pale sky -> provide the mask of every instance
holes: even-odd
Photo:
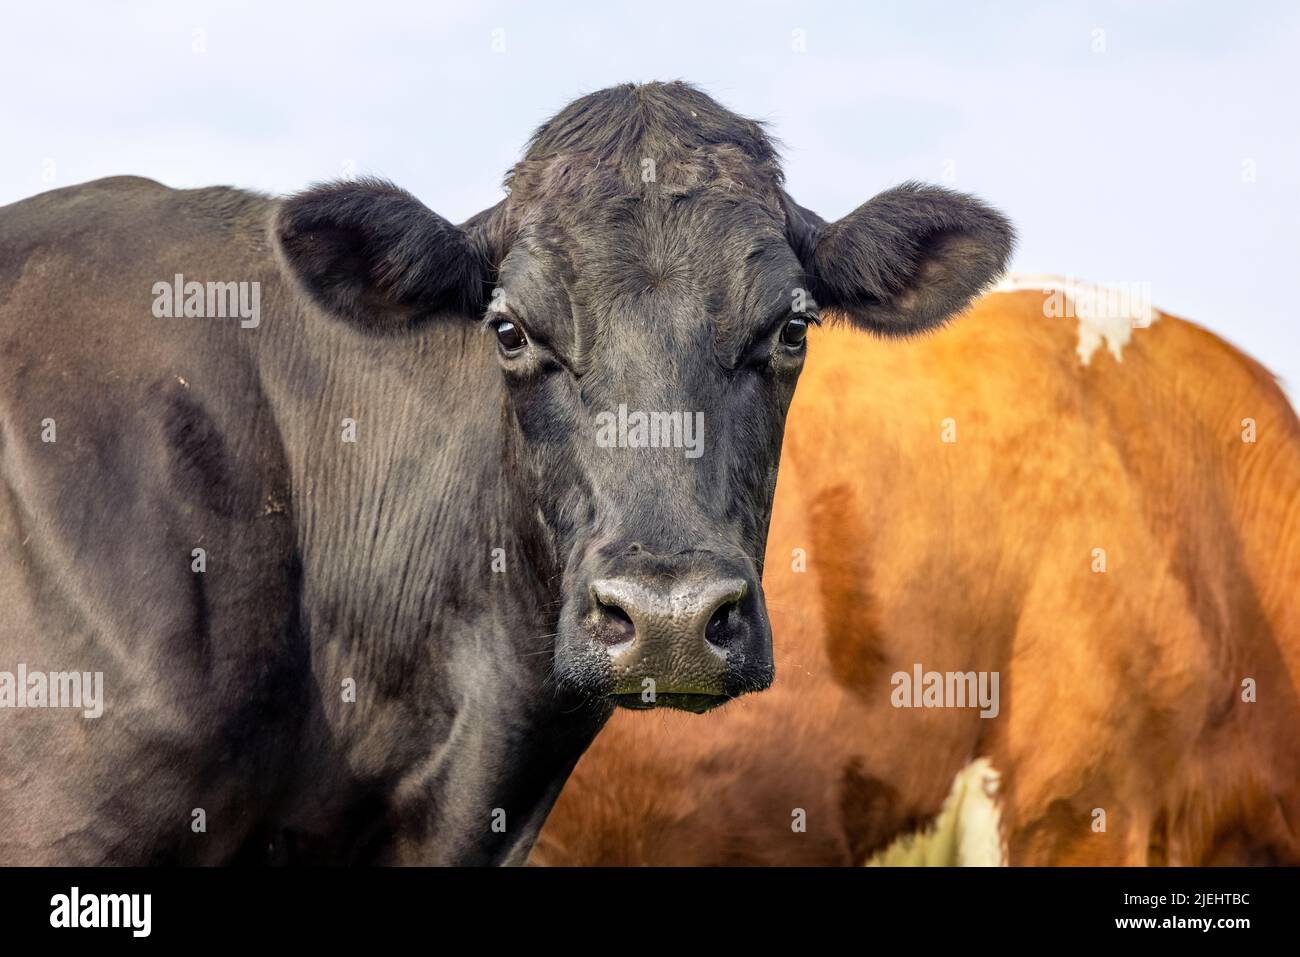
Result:
[[[737,112],[766,121],[784,148],[789,189],[799,202],[833,219],[901,180],[922,179],[978,193],[1010,214],[1021,234],[1014,270],[1149,286],[1155,306],[1202,323],[1252,353],[1300,393],[1300,337],[1291,297],[1300,254],[1300,3],[1127,3],[716,2],[402,3],[352,0],[341,3],[9,3],[0,18],[0,203],[101,176],[133,172],[179,187],[224,183],[281,193],[351,172],[387,176],[455,222],[498,200],[500,179],[535,126],[576,96],[619,82],[670,79],[690,80]]]

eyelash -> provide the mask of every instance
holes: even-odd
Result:
[[[816,327],[820,327],[822,323],[820,314],[814,311],[808,311],[799,313],[789,313],[776,323],[774,325],[775,336],[779,342],[785,329],[792,320],[799,319],[804,320],[809,326]]]

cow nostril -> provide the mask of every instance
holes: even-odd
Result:
[[[631,618],[623,608],[615,604],[610,604],[602,601],[598,601],[598,605],[603,612],[608,616],[612,618],[628,625],[632,624]]]
[[[632,640],[635,635],[635,626],[627,612],[622,607],[598,599],[596,603],[598,611],[602,614],[602,626],[598,631],[598,635],[609,644],[617,644]]]
[[[718,646],[724,645],[729,640],[729,622],[732,611],[737,607],[737,602],[732,601],[721,604],[712,614],[706,626],[705,637],[712,644]]]

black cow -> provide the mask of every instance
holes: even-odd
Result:
[[[879,334],[908,333],[942,323],[1003,269],[1012,237],[1005,219],[973,198],[907,184],[829,225],[788,199],[774,151],[761,129],[683,83],[614,87],[578,100],[538,130],[508,180],[508,199],[456,227],[393,186],[371,180],[322,186],[283,201],[224,187],[177,191],[140,178],[113,178],[47,193],[0,209],[0,863],[294,862],[521,862],[570,769],[616,704],[704,709],[772,681],[771,640],[758,581],[785,417],[819,307]]]

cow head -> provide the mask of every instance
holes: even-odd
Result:
[[[760,579],[785,418],[808,347],[808,328],[834,316],[875,334],[900,335],[931,329],[962,308],[1004,268],[1013,238],[1007,220],[977,200],[942,189],[908,184],[880,195],[840,220],[828,224],[787,197],[774,150],[760,128],[683,83],[614,88],[578,100],[541,128],[508,179],[509,198],[457,228],[399,189],[373,180],[320,187],[285,202],[276,225],[282,255],[304,289],[326,310],[371,331],[396,331],[451,312],[483,321],[482,348],[496,352],[511,412],[510,423],[538,500],[538,519],[560,574],[551,597],[559,612],[554,665],[558,681],[570,689],[634,707],[664,705],[698,711],[771,683],[774,662]]]

